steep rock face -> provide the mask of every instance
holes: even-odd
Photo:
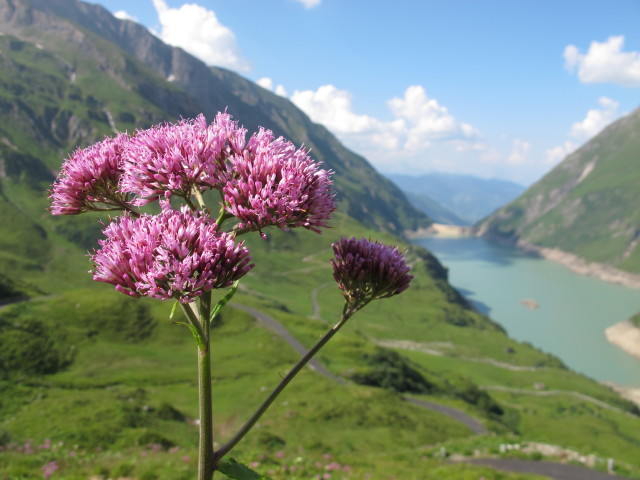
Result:
[[[513,202],[499,210],[479,225],[479,234],[502,241],[528,243],[535,246],[560,250],[574,254],[589,261],[605,264],[633,273],[640,273],[640,250],[638,246],[640,235],[640,153],[640,108],[615,122],[565,160]]]
[[[410,204],[400,190],[374,170],[365,159],[348,150],[325,128],[314,123],[288,100],[273,94],[231,71],[210,67],[180,49],[166,45],[145,28],[133,22],[118,20],[102,7],[73,0],[0,0],[0,30],[31,42],[72,48],[97,62],[101,70],[124,88],[132,90],[171,114],[174,118],[194,116],[194,111],[201,111],[210,119],[219,111],[226,109],[251,131],[263,126],[311,150],[314,157],[336,172],[336,188],[343,208],[352,216],[372,227],[399,233],[428,225],[430,220]],[[145,81],[131,81],[141,74],[154,77]],[[134,115],[139,125],[147,123]],[[113,50],[114,45],[120,48],[120,55]],[[71,65],[72,71],[82,65]],[[123,129],[116,121],[115,127]]]

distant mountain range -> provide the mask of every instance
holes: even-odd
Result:
[[[502,241],[531,245],[570,253],[589,262],[594,262],[632,273],[640,273],[640,134],[640,108],[615,122],[567,158],[516,200],[497,211],[479,226],[480,234]]]
[[[468,175],[435,172],[415,177],[407,175],[391,174],[385,175],[403,190],[413,205],[425,213],[437,223],[461,225],[472,225],[514,199],[524,191],[525,187],[510,181],[495,179],[485,179]]]

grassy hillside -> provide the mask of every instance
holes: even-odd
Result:
[[[557,359],[508,338],[496,324],[472,311],[446,282],[446,273],[426,251],[412,247],[409,253],[416,278],[411,288],[400,297],[376,303],[355,316],[318,357],[322,363],[349,383],[342,386],[307,368],[293,383],[236,453],[240,458],[279,478],[311,478],[326,471],[326,465],[349,466],[338,478],[359,479],[393,471],[401,479],[530,478],[499,473],[484,467],[443,463],[442,449],[455,456],[500,454],[500,444],[550,444],[594,457],[597,467],[604,468],[606,458],[613,457],[620,472],[638,476],[637,453],[640,443],[640,419],[632,407],[607,388],[565,369]],[[187,330],[168,321],[170,303],[129,299],[105,285],[91,285],[86,274],[84,287],[0,309],[2,396],[0,435],[4,447],[0,458],[15,478],[28,477],[50,461],[58,462],[60,478],[112,477],[159,478],[192,478],[195,469],[197,398],[194,343]],[[342,300],[331,277],[329,243],[341,234],[376,235],[342,214],[326,234],[270,232],[268,241],[248,237],[256,268],[248,275],[233,302],[255,308],[273,317],[308,347],[337,319]],[[244,312],[229,307],[216,327],[213,342],[216,439],[227,439],[297,358],[296,353],[278,336]],[[456,420],[403,401],[403,394],[454,407],[480,420],[491,432],[478,437]],[[516,451],[508,454],[541,459],[542,453]],[[414,389],[407,378],[419,378],[424,390]],[[37,338],[25,334],[25,328],[39,330]],[[33,360],[32,351],[48,352]]]
[[[640,175],[638,152],[640,148],[640,108],[627,116],[615,122],[577,151],[567,157],[564,161],[512,203],[501,209],[480,225],[480,230],[489,236],[513,240],[522,239],[539,246],[554,248],[573,253],[590,261],[606,264],[634,273],[640,273],[640,251],[637,247],[640,228]]]

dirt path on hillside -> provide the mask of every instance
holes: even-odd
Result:
[[[292,348],[302,356],[306,354],[309,349],[302,344],[294,337],[277,321],[268,315],[254,308],[232,302],[231,306],[249,314],[259,321],[266,325],[269,329],[281,336]],[[320,364],[316,358],[312,358],[308,363],[308,367],[326,377],[340,384],[345,384],[346,382],[343,378],[339,377],[328,370],[321,364]]]
[[[429,355],[440,356],[449,356],[443,349],[451,349],[454,345],[441,342],[422,343],[405,340],[373,340],[376,344],[383,347],[400,349],[412,351],[418,351]],[[523,366],[498,361],[491,358],[482,358],[459,356],[456,355],[455,358],[461,360],[477,363],[482,363],[494,366],[500,368],[512,371],[538,371],[546,369],[545,367]]]
[[[454,419],[462,423],[472,430],[476,434],[482,434],[488,432],[485,426],[472,417],[463,412],[452,407],[414,398],[405,396],[404,399],[413,404],[430,409]]]
[[[576,391],[554,390],[532,390],[493,385],[481,386],[480,388],[484,390],[492,390],[518,394],[541,396],[554,396],[565,395],[572,396],[580,400],[592,403],[600,407],[618,412],[626,415],[633,416],[631,413],[590,396]]]
[[[311,318],[315,320],[323,321],[320,315],[320,305],[318,299],[318,294],[321,290],[330,286],[335,285],[335,282],[328,282],[315,288],[311,293],[311,296],[313,312]]]

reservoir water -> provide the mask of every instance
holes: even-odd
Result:
[[[603,330],[616,323],[626,320],[640,309],[640,291],[604,282],[594,278],[576,275],[565,267],[546,260],[528,256],[514,249],[492,243],[480,238],[450,238],[428,237],[413,241],[431,250],[449,270],[449,280],[462,294],[477,305],[478,309],[503,326],[512,338],[530,343],[542,350],[556,355],[569,367],[596,380],[613,382],[625,386],[640,387],[640,361],[607,341]],[[535,301],[539,307],[533,309],[522,304],[527,299]]]

